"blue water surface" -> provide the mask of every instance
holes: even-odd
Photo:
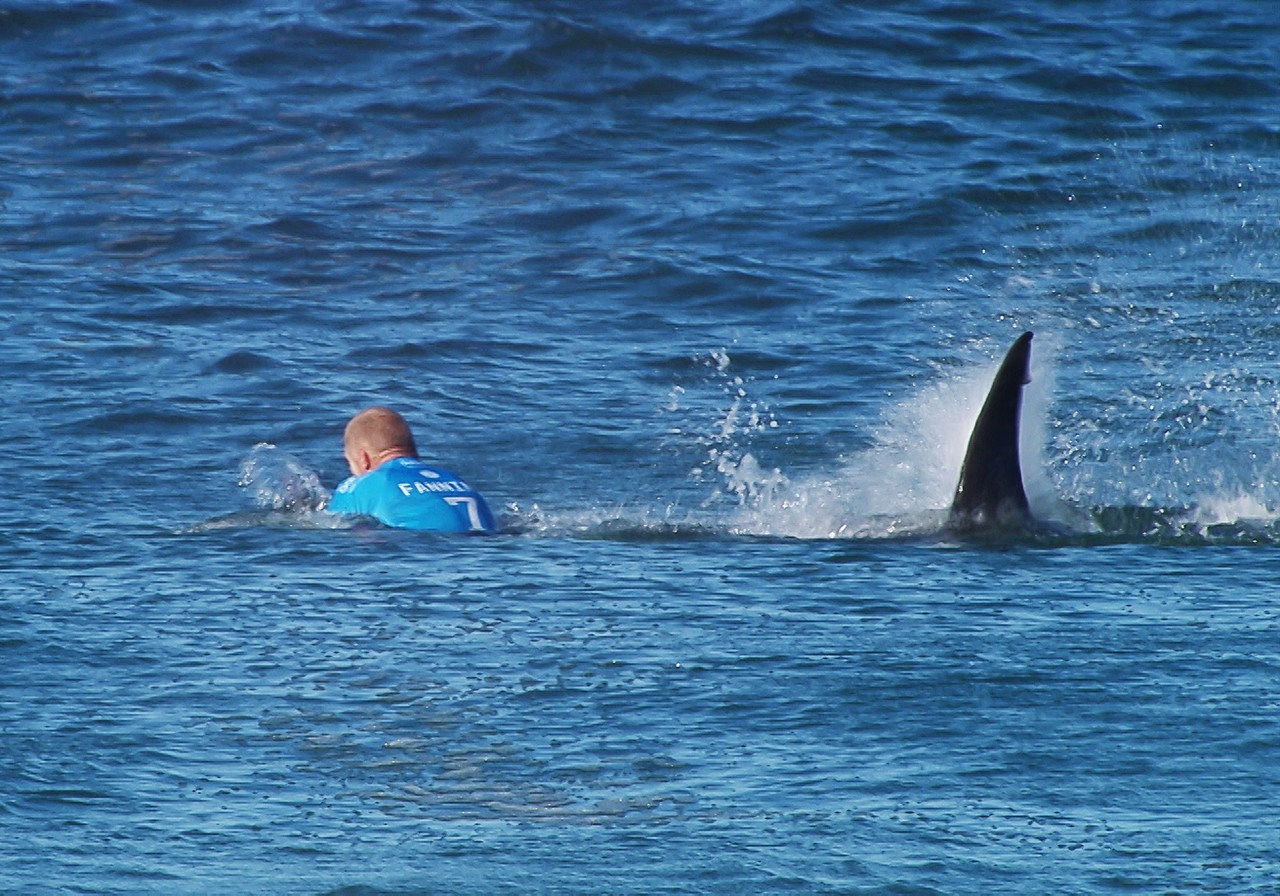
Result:
[[[0,890],[17,893],[572,894],[1280,893],[1280,722],[1280,452],[1280,262],[1280,21],[1268,3],[824,3],[192,3],[91,1],[13,3],[0,10],[0,394],[9,464],[0,517]],[[491,500],[504,534],[463,539],[353,525],[322,510],[343,475],[342,424],[369,404],[395,405],[411,421],[426,459],[457,470]],[[1023,430],[1023,474],[1043,532],[959,540],[942,526],[976,410],[1003,350],[1024,330],[1036,331]]]

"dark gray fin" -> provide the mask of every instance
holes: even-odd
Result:
[[[1031,515],[1021,473],[1019,437],[1022,391],[1029,378],[1030,345],[1034,334],[1027,332],[1017,339],[1007,353],[997,373],[970,437],[949,517],[949,527],[959,531],[1026,526],[1031,523]]]

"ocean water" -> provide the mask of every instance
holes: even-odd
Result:
[[[31,894],[703,894],[1280,893],[1280,413],[1280,19],[1269,2],[764,2],[454,2],[202,3],[32,0],[0,6],[0,388],[8,465],[0,521],[0,892]],[[458,470],[491,499],[504,533],[475,539],[375,529],[322,512],[344,471],[340,432],[350,413],[373,403],[404,411],[427,458]],[[960,540],[941,528],[972,421],[1003,350],[1022,330],[1036,331],[1022,438],[1027,488],[1045,533]]]

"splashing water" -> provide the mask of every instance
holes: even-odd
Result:
[[[241,463],[238,484],[250,491],[258,508],[262,509],[306,513],[321,511],[327,506],[331,496],[321,483],[317,474],[291,455],[268,443],[258,443]]]
[[[715,515],[710,527],[726,534],[809,539],[910,537],[938,533],[944,526],[971,430],[1000,359],[988,360],[930,386],[892,407],[874,433],[871,448],[840,458],[833,469],[798,478],[760,461],[755,450],[757,440],[781,426],[769,409],[750,395],[751,380],[736,374],[728,350],[713,351],[699,362],[721,393],[720,408],[695,430],[673,429],[672,434],[691,436],[704,455],[689,473],[692,483],[713,483],[700,508]],[[1042,357],[1036,357],[1032,384],[1024,395],[1023,457],[1025,483],[1036,516],[1057,522],[1064,514],[1054,485],[1046,472],[1044,444],[1051,365]],[[684,386],[675,386],[665,411],[674,412],[697,400]]]
[[[873,435],[872,447],[845,458],[829,473],[792,480],[781,471],[764,469],[742,445],[735,456],[722,446],[716,465],[728,491],[740,498],[727,527],[732,534],[803,538],[894,538],[938,535],[943,530],[972,427],[987,393],[996,364],[974,365],[927,387],[889,409]],[[1280,538],[1280,505],[1273,497],[1275,455],[1240,466],[1223,457],[1218,438],[1197,431],[1195,439],[1208,442],[1191,446],[1197,473],[1171,501],[1149,500],[1138,505],[1089,500],[1170,459],[1130,456],[1142,446],[1110,445],[1119,466],[1093,468],[1089,478],[1068,463],[1079,447],[1075,442],[1108,435],[1108,427],[1071,433],[1056,429],[1050,411],[1057,345],[1051,340],[1040,340],[1024,395],[1020,444],[1024,484],[1034,517],[1052,528],[1081,537],[1273,542]],[[1188,446],[1173,446],[1173,463],[1186,465]]]
[[[707,434],[695,440],[705,448],[705,458],[693,472],[694,478],[703,478],[713,473],[723,485],[702,503],[705,509],[728,495],[740,504],[753,503],[768,499],[779,488],[786,484],[786,478],[778,469],[768,470],[748,451],[742,447],[754,436],[779,425],[768,409],[748,395],[749,380],[730,371],[732,360],[726,349],[711,352],[703,364],[710,369],[728,403]]]
[[[992,357],[950,372],[890,406],[871,430],[869,447],[832,460],[820,472],[795,475],[760,460],[780,425],[768,407],[751,395],[752,380],[739,374],[727,350],[689,359],[703,371],[703,379],[673,386],[660,414],[695,413],[699,420],[667,429],[674,451],[693,449],[699,454],[683,485],[698,490],[692,501],[578,508],[508,507],[511,531],[526,535],[650,539],[736,536],[808,539],[934,539],[944,534],[968,439],[1001,358]],[[1030,382],[1023,393],[1021,448],[1023,480],[1034,518],[1047,526],[1036,537],[1062,543],[1143,540],[1200,543],[1280,543],[1280,503],[1274,496],[1280,459],[1251,446],[1248,465],[1222,456],[1221,437],[1200,422],[1180,442],[1168,435],[1154,443],[1131,419],[1125,427],[1110,419],[1111,405],[1083,402],[1060,419],[1051,412],[1059,345],[1052,335],[1037,337]],[[1239,411],[1240,398],[1214,380],[1212,394],[1198,396],[1205,420]],[[1264,442],[1280,431],[1275,416],[1264,418],[1266,431],[1253,435]],[[1167,424],[1163,403],[1151,401],[1152,426]],[[1255,409],[1258,390],[1249,390],[1245,410]]]
[[[873,435],[872,447],[842,459],[833,471],[792,481],[779,470],[764,470],[747,451],[736,461],[721,456],[717,468],[740,501],[729,526],[733,533],[804,538],[887,538],[937,533],[945,523],[972,427],[988,390],[995,366],[985,363],[934,384],[890,408]],[[1049,381],[1047,362],[1040,359],[1024,400],[1023,455],[1027,491],[1036,515],[1051,520],[1060,516],[1054,487],[1044,470],[1044,423]]]

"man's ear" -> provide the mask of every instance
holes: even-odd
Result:
[[[361,474],[371,471],[374,467],[373,458],[367,450],[362,449],[357,452],[357,459],[359,466],[359,470]]]

